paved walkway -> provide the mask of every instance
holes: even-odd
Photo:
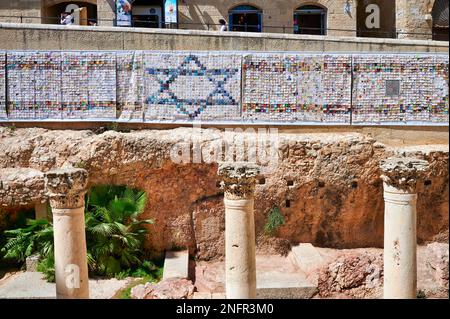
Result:
[[[0,281],[0,299],[52,299],[56,298],[56,290],[55,283],[48,283],[40,272],[19,272]],[[89,279],[90,297],[92,299],[110,299],[120,290],[126,287],[130,281],[129,279],[122,280],[112,279],[101,279],[103,280]]]

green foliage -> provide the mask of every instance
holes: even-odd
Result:
[[[54,248],[53,243],[53,226],[46,220],[36,220],[28,219],[26,222],[26,227],[5,231],[4,233],[8,240],[2,250],[5,259],[13,259],[19,262],[25,262],[26,258],[38,252],[42,259],[53,255]]]
[[[134,269],[129,269],[123,270],[115,275],[115,278],[120,280],[128,277],[132,277],[145,278],[146,282],[150,281],[154,282],[158,281],[162,278],[163,272],[163,266],[161,261],[157,262],[146,260],[138,267]]]
[[[45,278],[49,282],[55,282],[55,274],[54,259],[54,255],[49,255],[51,256],[46,256],[45,258],[41,258],[38,264],[37,269],[38,271],[43,273]]]
[[[160,267],[150,262],[143,262],[143,254],[142,249],[143,241],[147,232],[145,225],[152,224],[153,220],[138,220],[138,216],[143,212],[146,202],[146,196],[145,192],[119,186],[98,186],[91,189],[87,196],[85,217],[87,244],[87,257],[90,272],[97,275],[116,276],[123,276],[160,278]],[[34,220],[28,219],[23,227],[3,232],[8,239],[1,251],[5,254],[5,258],[14,260],[23,263],[27,257],[37,253],[41,256],[37,269],[44,273],[49,282],[54,280],[54,262],[53,225],[47,220]]]
[[[268,215],[268,218],[264,228],[266,234],[271,236],[275,235],[278,230],[285,222],[284,218],[280,211],[278,207],[273,207],[275,208],[272,208]]]
[[[146,199],[146,195],[144,191],[136,191],[125,187],[103,186],[97,186],[92,189],[87,198],[86,229],[90,266],[91,270],[100,275],[114,276],[122,271],[122,269],[129,269],[135,267],[139,267],[142,263],[142,246],[145,235],[147,232],[145,225],[154,223],[152,220],[137,220],[138,216],[142,213],[145,207]]]

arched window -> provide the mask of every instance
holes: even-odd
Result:
[[[254,6],[246,5],[242,5],[235,7],[229,11],[229,25],[231,31],[252,32],[262,32],[262,11]]]
[[[327,14],[326,9],[315,5],[306,5],[300,7],[294,11],[294,33],[298,34],[326,35],[326,26]]]
[[[433,26],[433,40],[449,41],[449,4],[448,0],[436,0],[432,10]]]

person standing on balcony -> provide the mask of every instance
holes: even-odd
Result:
[[[83,9],[84,8],[79,8],[75,10],[73,8],[69,14],[69,12],[65,12],[61,14],[61,18],[60,23],[62,25],[73,25],[74,23],[74,15],[75,11],[82,11]]]
[[[220,32],[228,31],[228,28],[227,23],[224,19],[220,19],[219,21],[220,27]]]
[[[61,14],[60,24],[63,25],[72,25],[74,21],[72,13],[66,12],[65,12]]]

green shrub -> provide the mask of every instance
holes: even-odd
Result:
[[[27,219],[25,228],[19,228],[11,230],[6,230],[3,234],[8,238],[6,243],[2,250],[5,259],[12,259],[23,263],[27,257],[28,257],[38,252],[42,259],[53,255],[54,248],[53,243],[53,228],[49,221],[43,219],[37,220]]]
[[[285,222],[284,218],[280,211],[278,207],[273,207],[270,211],[268,215],[268,218],[264,228],[266,234],[271,236],[275,235],[278,230]]]
[[[41,257],[41,258],[36,269],[40,272],[44,274],[44,276],[48,282],[55,282],[55,274],[54,259],[54,255],[51,255],[44,258]]]
[[[85,217],[87,244],[87,256],[90,273],[111,277],[125,275],[136,276],[145,274],[157,277],[158,267],[149,262],[143,262],[143,254],[142,249],[144,237],[147,232],[145,225],[152,224],[153,220],[137,220],[138,216],[142,213],[145,207],[146,199],[145,192],[119,186],[98,186],[92,188],[87,196]],[[54,262],[53,225],[48,220],[32,220],[28,219],[24,228],[5,231],[7,242],[1,250],[5,255],[4,257],[23,263],[27,257],[37,253],[41,256],[37,269],[44,273],[48,280],[54,280]]]
[[[144,191],[135,191],[129,188],[124,187],[104,186],[97,186],[92,189],[87,198],[86,231],[90,264],[92,270],[96,273],[102,275],[113,276],[125,269],[141,266],[142,260],[142,247],[145,235],[147,232],[145,225],[154,223],[152,220],[138,220],[137,217],[144,211],[146,200],[146,195]]]

